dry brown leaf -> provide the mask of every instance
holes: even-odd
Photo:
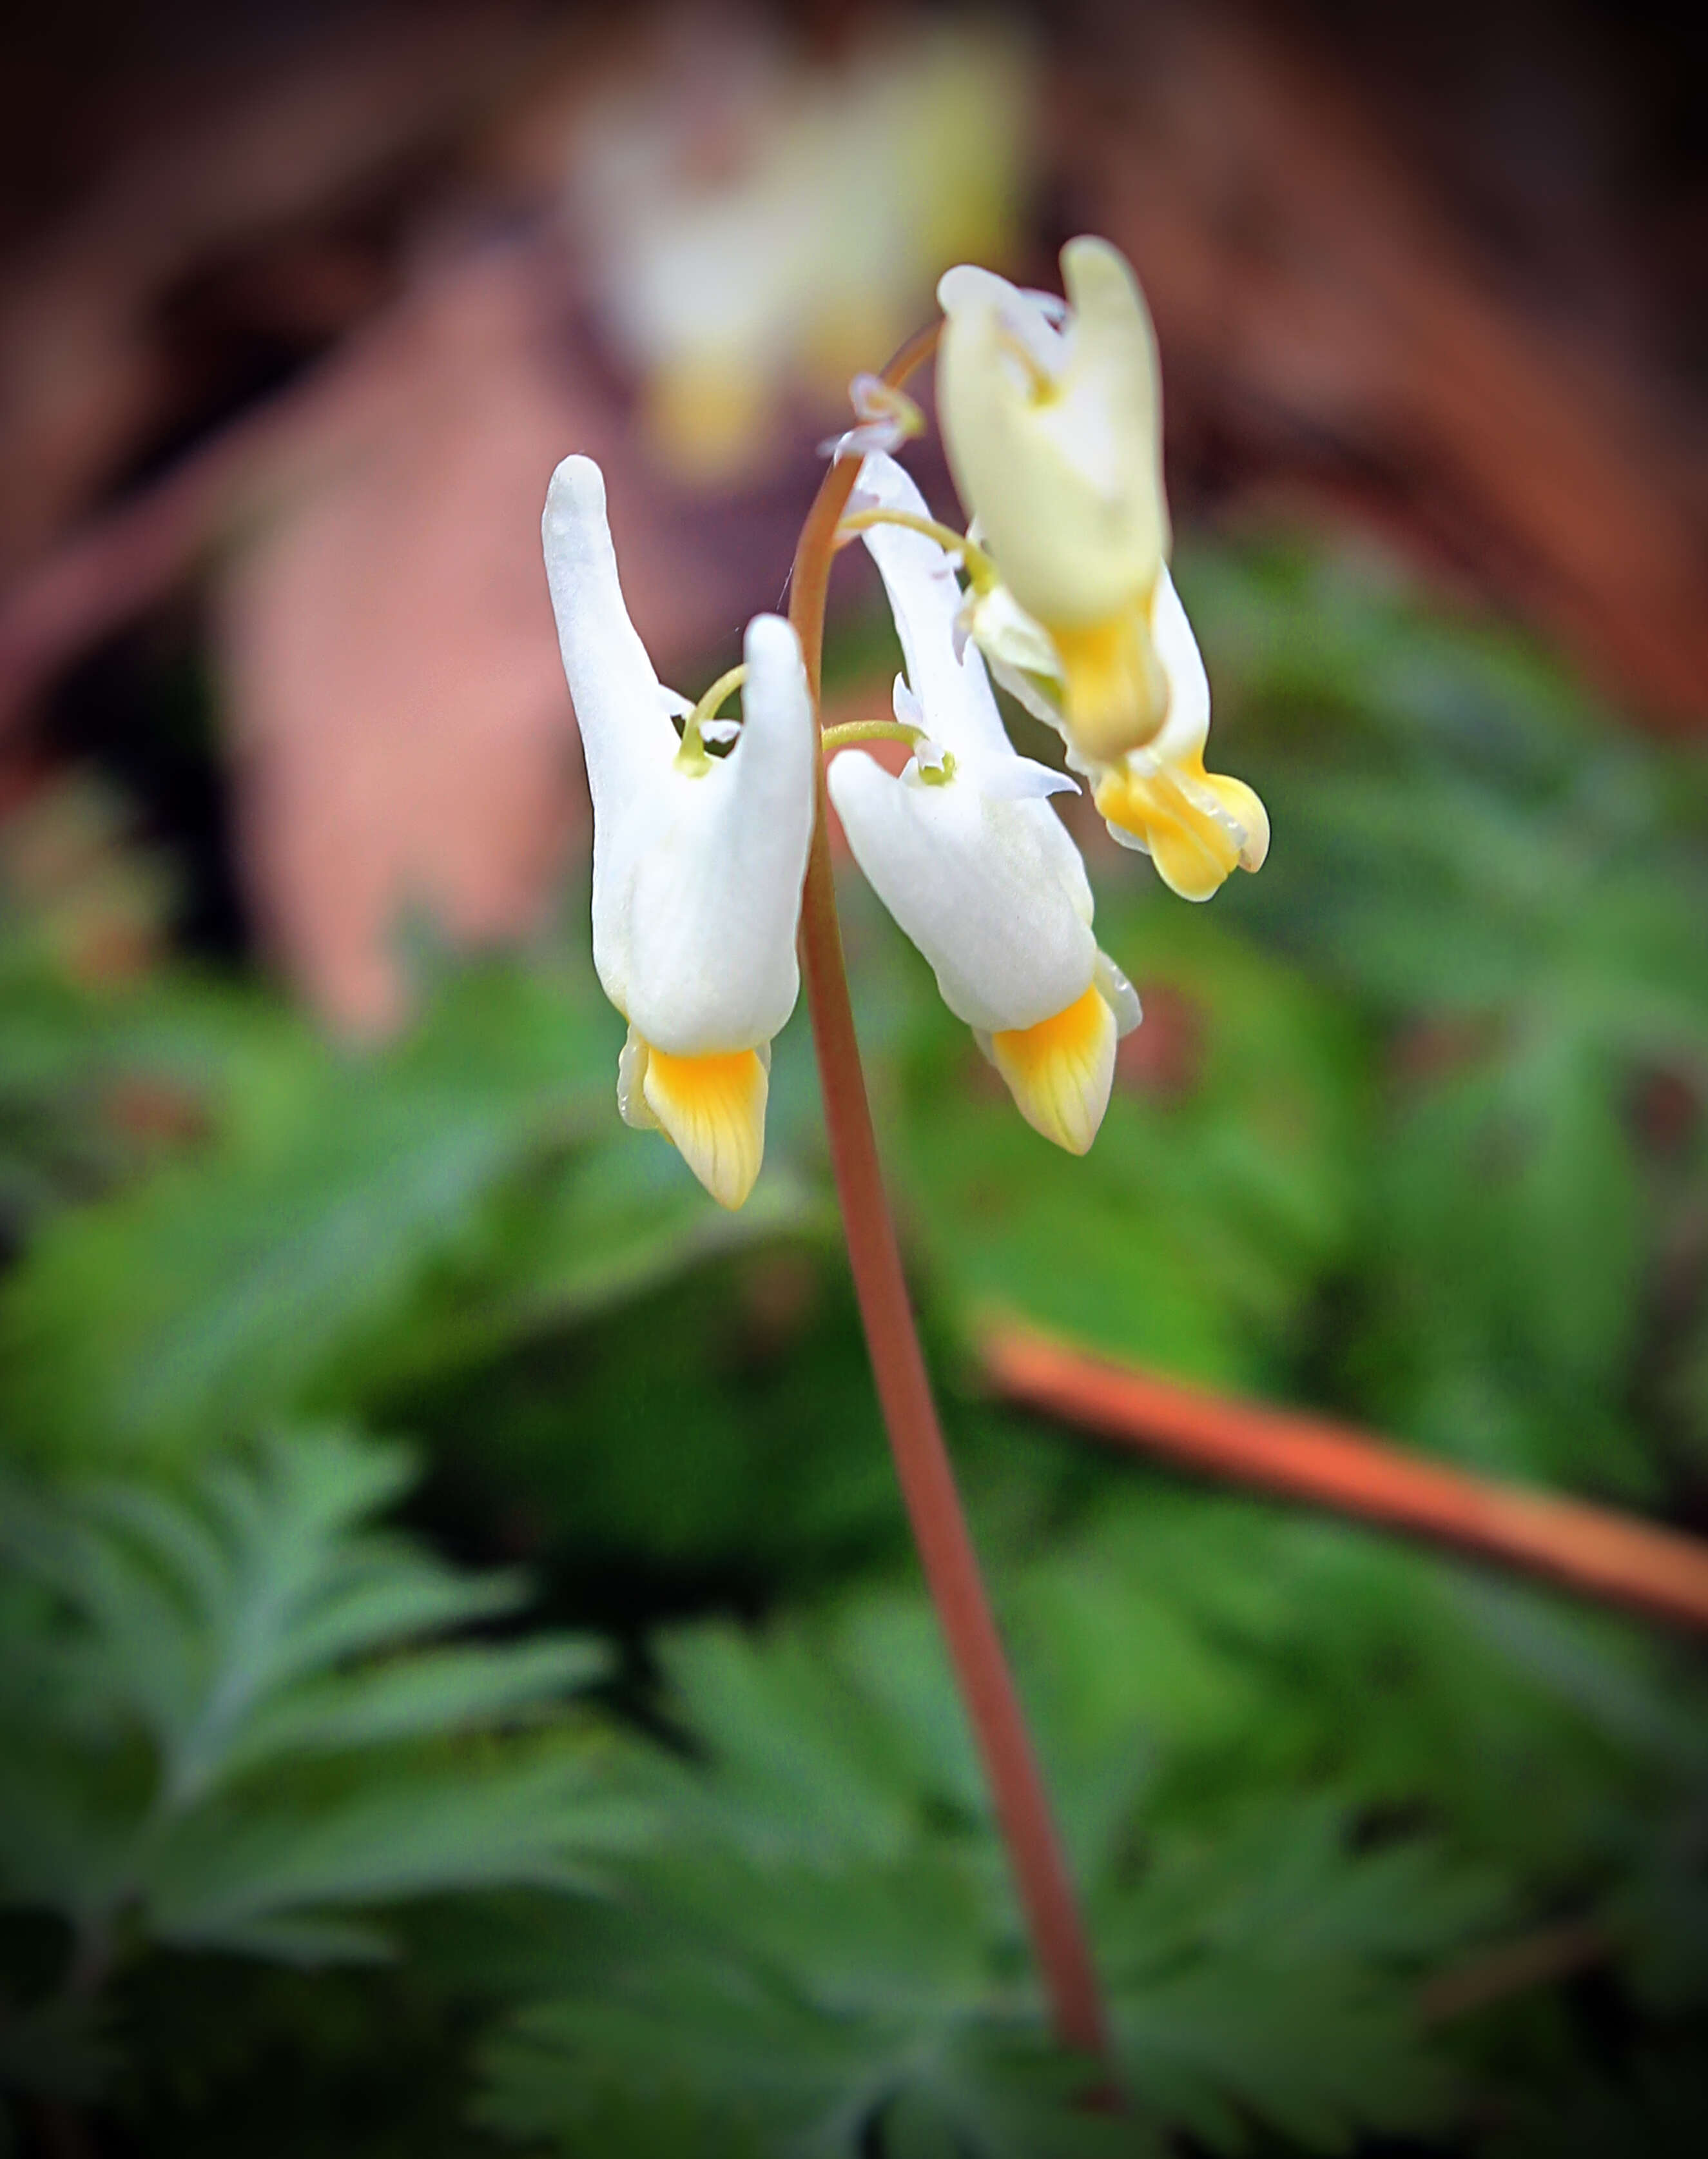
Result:
[[[252,50],[160,79],[140,75],[98,129],[80,116],[100,145],[86,187],[62,218],[0,264],[0,309],[8,329],[0,353],[0,443],[9,478],[0,513],[0,565],[12,571],[39,552],[64,520],[168,417],[181,390],[160,339],[159,301],[177,279],[295,220],[329,213],[407,157],[418,157],[470,116],[539,37],[525,11],[512,5],[481,8],[441,3],[403,15],[308,33],[274,51],[260,38]]]

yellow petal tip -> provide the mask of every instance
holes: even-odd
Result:
[[[640,1085],[645,1104],[705,1189],[725,1209],[738,1209],[749,1196],[762,1164],[769,1082],[765,1059],[756,1050],[702,1056],[676,1056],[648,1045]]]
[[[1118,1028],[1115,1012],[1094,986],[1064,1010],[1028,1028],[992,1033],[990,1054],[1024,1118],[1044,1136],[1074,1155],[1084,1155],[1095,1140],[1106,1109],[1113,1080]]]
[[[1236,867],[1255,872],[1265,859],[1271,835],[1267,814],[1254,790],[1229,776],[1206,774],[1199,759],[1194,768],[1168,769],[1139,759],[1105,776],[1095,790],[1095,806],[1117,835],[1128,834],[1148,851],[1162,880],[1180,897],[1197,902],[1211,898]]]
[[[1112,764],[1129,751],[1153,740],[1167,717],[1170,696],[1168,681],[1153,645],[1150,628],[1150,596],[1146,594],[1103,623],[1079,629],[1053,624],[1048,626],[1062,670],[1064,721],[1074,748],[1092,762]]]

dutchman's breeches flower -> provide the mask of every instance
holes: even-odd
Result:
[[[1195,902],[1210,898],[1236,867],[1255,872],[1265,859],[1271,835],[1267,814],[1255,791],[1236,778],[1207,773],[1203,762],[1210,717],[1210,691],[1203,660],[1181,601],[1166,568],[1162,572],[1151,613],[1152,634],[1170,695],[1163,726],[1148,746],[1127,752],[1115,766],[1092,770],[1095,803],[1117,841],[1149,854],[1163,881],[1179,896]]]
[[[907,686],[897,684],[897,717],[921,730],[915,755],[898,779],[859,751],[843,751],[831,765],[827,784],[857,862],[896,919],[932,966],[945,1002],[973,1030],[1030,1123],[1060,1147],[1083,1154],[1094,1139],[1110,1097],[1116,1039],[1140,1020],[1136,996],[1095,941],[1092,895],[1079,853],[1045,797],[1074,786],[1069,779],[1017,755],[1007,738],[979,655],[955,635],[962,598],[949,557],[937,539],[892,522],[870,522],[863,536],[886,585],[906,663]],[[926,507],[913,482],[889,457],[866,458],[856,500],[863,512],[925,520]]]
[[[967,265],[946,272],[938,288],[945,318],[938,362],[939,421],[958,489],[1015,603],[1046,632],[1058,662],[1064,719],[1084,755],[1105,762],[1152,738],[1164,719],[1167,691],[1149,635],[1148,605],[1168,550],[1169,530],[1162,474],[1157,355],[1148,314],[1130,268],[1108,242],[1083,238],[1069,243],[1061,256],[1067,307]]]
[[[607,517],[603,477],[590,458],[567,458],[551,478],[543,522],[546,562],[563,660],[582,736],[594,815],[593,921],[594,964],[605,992],[629,1023],[619,1072],[619,1108],[631,1126],[662,1128],[714,1198],[733,1209],[748,1196],[762,1159],[771,1041],[791,1013],[800,987],[794,940],[812,821],[815,732],[799,644],[792,628],[778,616],[758,616],[746,630],[743,726],[726,755],[708,752],[706,739],[728,737],[728,726],[690,720],[680,740],[670,716],[689,712],[688,702],[662,687],[624,607]]]
[[[1155,340],[1143,298],[1129,266],[1107,241],[1074,240],[1061,256],[1068,303],[1018,289],[989,272],[965,265],[947,272],[938,288],[946,318],[939,353],[939,409],[946,449],[976,538],[963,622],[1003,686],[1064,734],[1071,766],[1092,779],[1096,802],[1117,840],[1151,853],[1166,882],[1188,898],[1207,898],[1236,866],[1255,870],[1267,850],[1267,817],[1250,788],[1203,769],[1209,694],[1195,644],[1167,569],[1170,528],[1161,465],[1160,398]]]

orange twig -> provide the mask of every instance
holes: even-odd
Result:
[[[1424,1987],[1417,2004],[1419,2016],[1426,2025],[1445,2023],[1473,2013],[1510,1996],[1569,1978],[1607,1959],[1613,1946],[1606,1930],[1591,1920],[1566,1921],[1485,1949],[1469,1960],[1440,1973]]]
[[[1623,1516],[1586,1503],[1483,1480],[1462,1470],[1421,1459],[1326,1419],[1229,1399],[1082,1351],[1027,1325],[1007,1321],[985,1328],[980,1342],[987,1373],[1003,1397],[1111,1441],[1217,1478],[1325,1507],[1545,1578],[1592,1598],[1674,1624],[1708,1630],[1708,1546],[1691,1537]]]

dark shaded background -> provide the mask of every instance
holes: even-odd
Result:
[[[546,473],[572,448],[605,464],[628,598],[665,679],[696,692],[779,592],[848,371],[929,310],[929,272],[868,297],[857,360],[801,336],[767,371],[759,427],[721,472],[673,456],[572,168],[624,84],[660,83],[706,185],[743,168],[730,58],[769,38],[803,100],[937,18],[903,7],[622,13],[520,5],[39,10],[10,33],[0,85],[0,2068],[23,2148],[44,2151],[780,2151],[813,2126],[851,2155],[1068,2150],[993,1838],[910,1564],[835,1232],[804,1020],[779,1039],[765,1180],[733,1224],[609,1100],[617,1038],[585,961],[587,806],[534,537]],[[1215,758],[1269,803],[1273,859],[1203,910],[1177,904],[1076,810],[1105,940],[1146,999],[1095,1153],[1073,1164],[1022,1128],[912,955],[851,875],[846,930],[883,1146],[946,1414],[1115,2001],[1137,2151],[1695,2153],[1708,2122],[1708,1764],[1695,1644],[1390,1537],[1146,1468],[1002,1399],[981,1347],[1018,1318],[1203,1388],[1235,1430],[1250,1398],[1328,1411],[1391,1449],[1700,1533],[1708,1526],[1708,867],[1704,29],[1682,13],[1453,3],[1431,8],[1069,6],[958,33],[1019,40],[1006,267],[1043,285],[1068,236],[1106,232],[1140,272],[1160,334],[1177,570],[1216,691]],[[826,652],[838,717],[887,704],[893,641],[851,569]],[[339,1582],[370,1566],[376,1628],[303,1646]],[[929,441],[908,457],[946,514],[953,495]]]

